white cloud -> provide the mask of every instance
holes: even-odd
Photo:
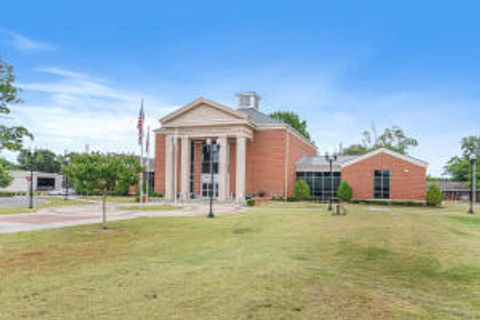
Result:
[[[285,82],[271,80],[272,85],[264,89],[268,94],[268,112],[283,109],[292,110],[299,113],[301,117],[307,120],[308,127],[321,153],[337,151],[341,142],[344,147],[361,141],[361,134],[363,130],[371,128],[373,122],[379,132],[395,124],[403,128],[409,136],[416,138],[419,142],[418,147],[411,149],[409,154],[429,162],[428,174],[441,175],[446,161],[456,154],[460,154],[460,141],[462,137],[479,133],[477,120],[480,116],[479,99],[474,96],[468,96],[461,92],[430,90],[426,89],[421,92],[395,90],[370,92],[344,88],[341,84],[341,78],[333,77],[318,77],[318,81],[311,77],[293,76]]]
[[[20,51],[28,52],[35,51],[51,51],[56,49],[55,46],[47,42],[42,41],[34,40],[23,35],[15,32],[4,29],[0,29],[0,33],[5,36],[4,42],[5,42],[14,48]]]
[[[121,152],[138,152],[136,124],[142,94],[117,88],[103,79],[69,70],[56,68],[41,68],[39,72],[56,76],[53,80],[40,82],[27,82],[20,85],[24,92],[24,96],[28,96],[25,103],[14,110],[15,122],[23,125],[30,129],[35,136],[35,147],[48,148],[60,153],[66,149],[72,151],[83,151],[87,143],[91,150]],[[153,130],[159,126],[157,119],[176,108],[161,102],[157,97],[145,96],[144,101],[147,116],[146,122]]]

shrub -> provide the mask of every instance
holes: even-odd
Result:
[[[294,198],[297,200],[309,200],[310,198],[310,190],[308,185],[306,181],[302,179],[300,179],[295,182],[294,189]]]
[[[429,186],[426,196],[426,203],[429,205],[433,206],[437,206],[441,204],[443,200],[443,195],[442,190],[436,185],[434,184]]]
[[[247,199],[246,201],[246,205],[250,207],[253,207],[255,204],[255,200],[253,199]]]
[[[340,184],[338,188],[336,193],[338,198],[343,201],[350,201],[352,198],[353,194],[353,190],[351,186],[349,185],[347,181],[343,180]]]

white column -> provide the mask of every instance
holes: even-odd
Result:
[[[165,199],[169,200],[173,200],[174,199],[173,192],[173,155],[172,140],[172,136],[170,135],[166,135],[165,140]]]
[[[181,199],[186,200],[190,198],[190,142],[190,138],[187,136],[183,136],[181,140],[181,178]]]
[[[226,136],[222,136],[217,139],[217,143],[219,144],[219,161],[218,184],[218,190],[219,188],[218,200],[223,201],[227,200],[228,190],[227,179],[228,173],[227,175],[228,165],[228,141]]]
[[[246,138],[242,136],[237,136],[236,143],[236,188],[235,192],[236,196],[236,201],[242,203],[245,199],[245,192],[246,170]]]

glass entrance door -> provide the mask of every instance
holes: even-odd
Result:
[[[204,142],[202,145],[201,170],[201,194],[202,198],[209,198],[213,194],[214,199],[218,197],[218,164],[219,156],[218,145],[215,152],[210,152],[210,148]],[[211,173],[213,169],[213,178],[214,184],[211,183]],[[213,161],[212,167],[210,162],[211,156]]]

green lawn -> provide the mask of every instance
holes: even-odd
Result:
[[[97,225],[0,236],[0,319],[323,319],[480,319],[480,217],[465,215],[466,207],[450,206],[444,209],[385,207],[372,211],[373,206],[350,206],[347,216],[331,216],[323,206],[296,207],[275,205],[257,207],[246,213],[208,219],[204,217],[174,218],[147,218],[111,223],[112,229],[102,232]]]
[[[47,197],[41,198],[41,199],[46,201],[47,203],[37,204],[31,209],[25,206],[21,207],[5,208],[0,208],[0,215],[13,214],[18,214],[31,213],[35,212],[40,209],[47,208],[63,206],[74,205],[78,205],[91,204],[85,201],[73,199],[65,200],[62,198],[45,198]]]

